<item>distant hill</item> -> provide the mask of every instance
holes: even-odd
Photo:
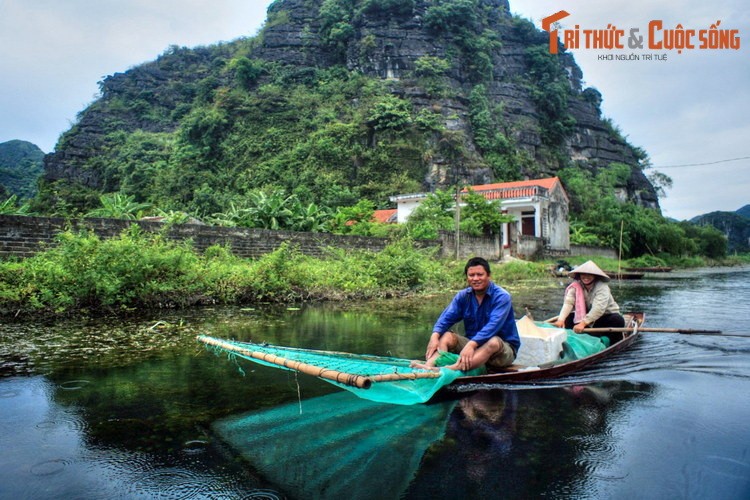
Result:
[[[750,252],[750,218],[740,214],[740,210],[746,212],[750,209],[750,205],[747,205],[736,212],[729,212],[717,211],[695,217],[690,222],[700,225],[711,225],[723,232],[728,238],[727,250],[729,253],[736,252]]]
[[[30,142],[19,140],[12,140],[0,144],[0,185],[3,189],[0,193],[9,196],[14,194],[21,198],[31,198],[37,193],[37,181],[43,172],[43,158],[45,154],[40,148]]]
[[[737,210],[736,213],[744,217],[750,218],[750,204],[748,204]]]

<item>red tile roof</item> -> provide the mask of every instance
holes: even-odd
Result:
[[[551,190],[555,184],[560,182],[559,177],[551,177],[553,178],[548,178],[532,180],[517,181],[471,186],[471,189],[475,191],[480,191],[513,188],[520,188],[532,186],[540,186]]]
[[[395,218],[397,213],[397,209],[386,209],[382,210],[378,210],[374,211],[373,217],[373,221],[380,223],[395,222]],[[388,220],[392,218],[394,220]]]
[[[561,183],[558,177],[540,179],[489,184],[470,186],[473,191],[483,195],[487,199],[491,200],[496,199],[507,199],[527,197],[533,196],[537,194],[537,188],[541,187],[547,190],[551,190],[555,185]]]

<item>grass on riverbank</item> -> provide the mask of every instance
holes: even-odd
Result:
[[[306,256],[286,244],[259,259],[245,259],[234,256],[225,247],[213,246],[200,255],[189,243],[178,243],[166,240],[159,235],[145,234],[133,226],[116,238],[101,239],[92,234],[67,232],[60,235],[55,246],[26,260],[0,262],[0,315],[103,313],[122,313],[144,308],[184,307],[211,304],[252,304],[266,302],[295,302],[309,300],[361,299],[456,287],[456,270],[434,258],[433,251],[416,249],[408,240],[394,242],[380,253],[331,249],[326,257],[318,259]]]
[[[128,313],[143,309],[178,308],[200,305],[238,305],[271,302],[283,303],[322,300],[358,300],[423,293],[435,293],[455,290],[465,285],[463,271],[464,261],[447,261],[436,258],[433,250],[416,249],[409,240],[396,240],[382,252],[352,251],[331,248],[323,258],[308,257],[287,244],[258,259],[245,259],[234,256],[226,247],[214,246],[201,253],[196,252],[190,243],[169,241],[158,235],[141,232],[138,226],[132,226],[117,238],[101,239],[91,233],[60,233],[56,246],[27,259],[0,262],[0,316],[58,316],[84,314]],[[503,286],[529,280],[548,278],[554,262],[511,261],[503,264],[492,263],[492,279]],[[615,259],[594,258],[604,270],[616,270],[618,263]],[[750,257],[740,256],[733,259],[734,264],[750,264]],[[588,257],[578,257],[567,260],[572,265],[583,263]]]

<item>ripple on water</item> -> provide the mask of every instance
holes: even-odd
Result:
[[[279,500],[287,498],[284,495],[274,490],[265,488],[253,489],[248,489],[247,486],[236,481],[215,480],[211,482],[204,482],[203,487],[203,491],[198,494],[201,498],[208,496],[213,499],[242,500]]]
[[[273,490],[267,489],[259,489],[248,492],[243,496],[241,498],[245,500],[279,500],[285,497],[281,494]]]
[[[741,461],[731,457],[712,455],[711,456],[707,456],[705,462],[709,470],[716,474],[720,474],[724,476],[739,479],[750,477],[750,464],[746,461]]]
[[[205,493],[205,483],[206,479],[204,475],[189,470],[178,468],[164,468],[147,472],[136,477],[133,484],[134,492],[139,495],[143,495],[149,497],[163,497],[179,499],[196,497],[200,494]]]
[[[82,432],[86,430],[86,423],[84,418],[79,415],[66,412],[60,412],[55,414],[55,418],[39,422],[34,426],[38,429],[44,431],[63,431]]]
[[[89,380],[70,380],[72,381],[67,381],[60,384],[59,383],[59,387],[64,390],[79,390],[91,383]]]
[[[580,457],[581,462],[585,464],[591,464],[587,468],[595,467],[599,464],[606,465],[616,458],[617,452],[614,442],[609,436],[604,436],[597,434],[581,436],[571,439],[575,441],[576,455]]]
[[[187,454],[196,454],[201,453],[205,451],[209,443],[205,440],[190,440],[183,443],[183,452]]]
[[[126,472],[128,474],[133,474],[140,477],[153,471],[155,467],[152,457],[142,453],[123,452],[117,449],[105,450],[92,449],[86,457],[87,462],[94,468],[98,468],[104,472],[111,473],[113,477],[121,476]]]
[[[70,462],[64,459],[54,459],[50,460],[46,460],[38,463],[31,466],[30,471],[31,474],[38,477],[43,477],[57,474],[63,471]]]
[[[6,389],[8,390],[4,390],[0,391],[0,399],[9,399],[14,398],[20,395],[22,391],[18,390],[12,389]]]

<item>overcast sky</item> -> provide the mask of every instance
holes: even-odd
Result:
[[[626,31],[624,50],[608,50],[582,46],[571,50],[583,71],[585,83],[603,93],[603,114],[614,122],[631,143],[647,151],[656,170],[670,176],[675,183],[661,203],[664,214],[681,220],[715,210],[734,211],[750,202],[750,12],[741,0],[558,0],[511,0],[511,11],[528,18],[540,29],[541,19],[563,9],[571,15],[560,21],[561,30],[607,29],[609,24]],[[70,127],[77,114],[96,98],[100,79],[154,59],[171,45],[194,47],[255,35],[264,21],[268,0],[0,0],[0,142],[15,139],[28,140],[50,153],[61,134]],[[719,29],[739,29],[740,50],[662,50],[628,48],[627,41],[631,28],[646,38],[651,20],[661,20],[665,31],[678,27],[704,31],[720,20]],[[638,54],[640,61],[602,60],[600,56]],[[644,55],[666,56],[666,60],[645,60]]]

